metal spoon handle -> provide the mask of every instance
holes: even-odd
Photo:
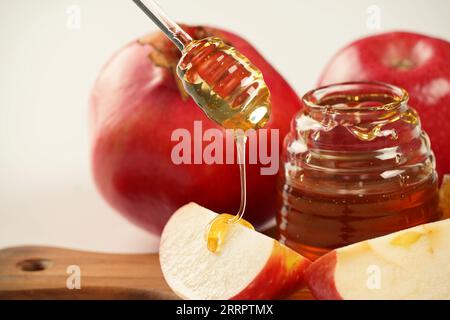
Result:
[[[152,0],[132,0],[161,30],[177,47],[181,51],[193,40],[180,26],[167,16],[157,4]]]

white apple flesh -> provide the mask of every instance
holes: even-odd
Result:
[[[205,238],[206,226],[218,215],[213,212],[194,203],[190,203],[181,208],[174,213],[163,230],[160,246],[160,263],[166,282],[179,297],[186,299],[268,299],[280,297],[302,286],[304,282],[304,272],[309,265],[310,261],[271,238],[238,224],[231,225],[226,238],[219,251],[214,254],[207,249]]]
[[[308,286],[315,297],[319,299],[450,299],[450,219],[422,225],[377,238],[350,245],[333,251],[318,259],[308,268],[306,276]]]

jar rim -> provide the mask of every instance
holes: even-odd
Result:
[[[391,110],[395,109],[402,105],[406,104],[409,99],[409,96],[406,90],[397,86],[383,82],[373,81],[355,81],[351,82],[337,83],[320,87],[309,91],[303,96],[302,100],[305,106],[315,110],[330,109],[333,111],[352,111],[350,112],[359,111],[368,111]],[[329,105],[321,105],[320,102],[322,98],[334,92],[361,92],[365,91],[373,93],[385,93],[393,96],[393,101],[384,105],[372,106],[368,106],[366,105],[357,107],[342,105],[337,106]]]

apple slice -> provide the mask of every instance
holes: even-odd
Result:
[[[238,224],[231,225],[226,238],[219,251],[215,253],[208,251],[205,239],[205,231],[209,222],[215,218],[217,214],[194,203],[190,203],[177,210],[172,216],[166,225],[162,234],[159,254],[162,271],[168,284],[177,295],[185,299],[270,299],[282,296],[301,286],[304,282],[304,275],[306,268],[310,265],[310,261],[271,238]]]
[[[450,219],[422,225],[380,237],[350,245],[333,251],[318,259],[307,269],[306,276],[308,286],[315,297],[319,299],[450,299]]]

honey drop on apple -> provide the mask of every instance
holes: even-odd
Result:
[[[244,226],[250,229],[254,230],[254,227],[247,221],[241,218],[237,221],[236,216],[228,214],[221,214],[211,221],[208,226],[206,232],[205,236],[208,250],[212,252],[217,252],[225,240],[229,229],[230,224],[236,223]]]

